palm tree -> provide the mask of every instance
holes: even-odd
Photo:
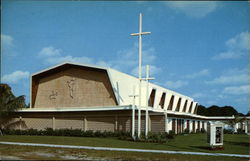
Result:
[[[25,103],[25,99],[23,95],[18,97],[15,97],[12,92],[11,89],[11,87],[7,84],[0,84],[0,133],[2,136],[2,129],[5,128],[9,128],[17,126],[24,123],[21,121],[13,121],[14,116],[14,112],[21,108],[22,108],[26,107]]]
[[[238,131],[235,130],[237,130],[236,128],[236,124],[239,123],[241,123],[245,121],[246,119],[247,118],[236,116],[234,116],[234,119],[230,119],[230,120],[224,122],[233,128],[233,134]]]

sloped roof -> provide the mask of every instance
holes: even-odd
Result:
[[[139,79],[133,76],[127,74],[108,67],[97,66],[97,65],[82,64],[70,62],[65,62],[60,64],[59,64],[49,68],[43,70],[36,73],[32,74],[32,77],[42,77],[47,75],[48,74],[57,70],[63,70],[71,66],[75,66],[89,68],[97,70],[105,70],[107,73],[115,95],[118,103],[118,105],[122,106],[127,105],[131,105],[133,101],[133,99],[129,96],[134,94],[133,93],[133,88],[135,88],[135,94],[138,94],[138,89]],[[145,107],[148,100],[152,91],[155,90],[154,104],[152,108],[166,109],[168,108],[170,100],[171,97],[174,96],[172,112],[178,109],[180,110],[176,112],[183,112],[183,109],[184,104],[187,99],[187,110],[185,111],[184,112],[188,112],[191,107],[191,113],[194,113],[197,106],[197,102],[193,102],[195,101],[193,99],[189,97],[168,89],[152,83],[147,84],[149,88],[148,93],[148,98],[145,97],[147,97],[146,90],[147,85],[146,81],[142,81],[142,85],[141,106]],[[164,92],[166,97],[164,107],[160,107],[159,103],[163,95]],[[177,104],[177,103],[180,98],[181,98],[180,108],[176,108]],[[139,104],[139,102],[138,98],[136,98],[135,102],[135,106]]]

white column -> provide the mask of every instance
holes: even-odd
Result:
[[[151,117],[149,115],[148,120],[149,126],[148,127],[148,131],[151,131],[151,127],[152,123],[151,121]]]
[[[177,135],[178,131],[177,132],[178,121],[177,120],[179,119],[175,118],[175,132]]]
[[[166,132],[170,131],[168,129],[168,121],[167,112],[165,112],[165,132]]]
[[[55,122],[55,117],[53,117],[52,120],[52,127],[54,131],[56,127]]]
[[[115,131],[118,131],[118,116],[116,114],[115,119]]]
[[[22,130],[22,118],[23,117],[19,116],[19,124],[20,122],[19,126],[19,130]]]
[[[245,133],[248,133],[248,125],[247,127],[248,123],[247,120],[246,122],[245,120]]]
[[[134,102],[135,104],[135,99],[133,99],[132,113],[132,136],[135,140],[135,105]]]
[[[84,120],[84,131],[87,131],[88,130],[87,121],[87,117],[85,115]]]

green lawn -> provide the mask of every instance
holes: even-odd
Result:
[[[24,142],[31,143],[45,143],[50,144],[73,145],[94,146],[107,147],[130,148],[143,149],[171,150],[178,151],[192,151],[199,152],[220,153],[243,154],[249,154],[249,147],[250,143],[249,140],[249,136],[244,134],[236,134],[238,135],[226,134],[224,136],[224,150],[212,151],[208,150],[208,145],[206,142],[206,134],[191,134],[186,136],[182,135],[175,137],[175,139],[171,140],[164,144],[154,143],[148,143],[138,142],[119,140],[116,138],[104,138],[82,137],[72,137],[50,136],[33,136],[9,135],[0,137],[0,141]]]
[[[7,160],[7,159],[12,160],[17,160],[21,159],[26,160],[87,160],[100,161],[98,160],[107,161],[115,160],[126,161],[130,161],[134,160],[143,161],[155,160],[160,161],[233,161],[248,161],[248,158],[226,157],[204,156],[186,155],[166,154],[150,153],[130,152],[108,151],[85,150],[79,149],[54,148],[42,147],[21,146],[9,145],[0,145],[0,159]]]

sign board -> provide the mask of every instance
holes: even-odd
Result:
[[[207,141],[210,145],[210,146],[214,147],[215,146],[222,146],[223,144],[223,130],[224,124],[221,122],[217,121],[213,122],[214,121],[210,121],[208,122],[207,131]]]

